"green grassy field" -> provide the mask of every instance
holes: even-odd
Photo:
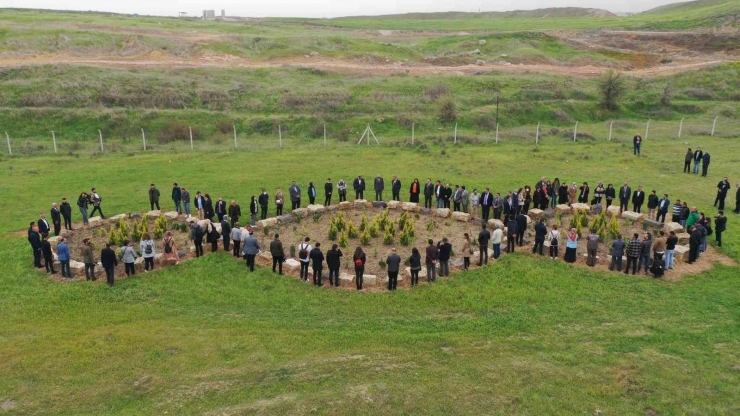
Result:
[[[10,214],[1,226],[0,259],[5,271],[0,277],[0,357],[0,401],[6,414],[400,414],[738,414],[740,352],[738,268],[725,266],[673,283],[588,271],[516,254],[482,270],[455,275],[449,281],[391,294],[317,290],[295,280],[273,276],[264,269],[248,276],[242,264],[225,255],[211,256],[173,268],[120,281],[113,289],[101,284],[55,284],[31,270],[30,250],[21,230],[53,201],[96,186],[103,195],[106,214],[148,209],[145,190],[152,180],[166,190],[171,181],[243,202],[261,188],[287,187],[290,180],[321,182],[326,176],[351,178],[358,174],[396,174],[407,184],[412,177],[431,177],[477,187],[490,186],[495,192],[535,182],[541,175],[576,181],[631,181],[687,200],[710,213],[716,181],[724,174],[737,181],[740,144],[729,138],[696,137],[688,145],[700,145],[714,154],[709,179],[680,174],[685,143],[659,137],[645,144],[642,158],[631,157],[631,148],[623,143],[551,142],[538,146],[514,142],[501,147],[464,145],[423,149],[377,148],[344,148],[126,155],[116,154],[83,159],[66,156],[0,157],[0,210]],[[737,216],[731,216],[722,251],[740,261]]]

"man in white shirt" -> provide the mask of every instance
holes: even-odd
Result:
[[[308,283],[309,271],[308,272],[309,267],[310,257],[309,255],[313,247],[309,244],[310,238],[305,236],[304,242],[299,245],[298,250],[298,254],[301,265],[300,277],[304,282]]]

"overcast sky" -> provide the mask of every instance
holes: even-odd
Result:
[[[556,7],[583,7],[602,8],[614,12],[638,12],[680,0],[629,0],[618,2],[607,0],[267,0],[248,1],[242,0],[128,0],[124,1],[100,0],[0,0],[0,7],[106,11],[132,14],[174,16],[183,11],[191,15],[200,15],[203,9],[226,10],[226,15],[257,17],[333,17],[359,15],[370,15],[418,12],[460,11],[502,11]]]

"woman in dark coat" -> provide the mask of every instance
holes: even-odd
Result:
[[[563,182],[559,188],[558,189],[558,204],[568,204],[569,195],[568,194],[568,187],[567,182]]]
[[[612,184],[610,182],[605,190],[604,194],[606,201],[606,208],[608,208],[612,203],[616,196],[616,191]]]
[[[590,188],[587,182],[584,182],[582,186],[579,188],[580,192],[578,199],[578,202],[582,203],[587,204],[589,203],[588,196],[589,198]]]
[[[550,195],[550,206],[554,208],[558,203],[558,194],[560,186],[560,183],[559,178],[555,178],[552,183],[548,190]]]
[[[213,216],[215,215],[212,200],[208,193],[205,194],[204,209],[204,218],[212,221]]]
[[[417,178],[415,178],[410,187],[410,202],[414,203],[418,203],[419,201],[420,188],[420,184]]]
[[[216,252],[218,249],[218,241],[221,236],[217,230],[215,225],[211,220],[208,227],[207,242],[211,243],[212,252]]]

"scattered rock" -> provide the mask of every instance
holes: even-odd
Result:
[[[678,239],[678,244],[685,245],[685,244],[689,244],[690,236],[690,234],[688,233],[679,233],[675,235]]]
[[[446,208],[438,208],[434,210],[434,216],[441,218],[448,218],[450,215],[450,209]]]
[[[471,53],[475,54],[479,54],[481,53],[480,49],[476,49]]]
[[[623,211],[622,215],[622,219],[623,218],[637,222],[643,219],[644,215],[642,214],[631,211]]]
[[[401,203],[402,202],[393,200],[388,202],[387,207],[390,209],[397,209],[401,207]]]
[[[356,199],[353,204],[355,208],[363,208],[370,207],[373,205],[370,203],[367,202],[369,201],[362,199]]]
[[[584,211],[589,212],[591,208],[590,205],[582,203],[572,203],[571,208],[574,212],[579,211]]]
[[[388,283],[389,279],[388,276],[386,276],[382,278],[382,282],[384,283]],[[397,278],[398,282],[403,281],[403,275],[399,273],[398,277]]]
[[[127,215],[125,214],[118,214],[108,218],[111,222],[116,222],[120,220],[123,220],[127,218]]]
[[[96,216],[88,219],[88,225],[91,227],[96,227],[102,225],[102,219],[100,216]]]
[[[300,270],[300,263],[298,260],[294,259],[290,258],[292,259],[287,259],[284,263],[284,267],[289,271],[296,271]]]
[[[159,218],[161,215],[161,211],[159,210],[153,210],[146,213],[147,217],[152,218]]]
[[[607,208],[606,214],[607,212],[607,215],[620,215],[620,210],[619,206],[611,205]]]
[[[467,222],[470,221],[471,216],[467,213],[461,212],[454,212],[453,211],[452,216],[455,220],[463,222]]]
[[[312,205],[308,205],[307,209],[310,214],[317,214],[322,213],[326,211],[326,208],[322,205],[314,204]]]
[[[386,209],[388,206],[389,205],[385,202],[381,201],[375,201],[371,203],[374,208]]]
[[[679,262],[687,263],[689,260],[689,246],[687,245],[677,245],[675,248],[675,257],[676,261],[681,261]]]
[[[432,213],[432,209],[430,208],[421,208],[419,212],[421,214],[427,215],[431,215]]]
[[[295,221],[295,219],[292,215],[288,214],[286,215],[284,215],[277,217],[277,222],[280,224],[286,224],[291,223]]]
[[[173,221],[177,219],[178,219],[180,214],[176,211],[167,211],[169,212],[165,212],[164,215],[167,219]]]
[[[307,208],[298,208],[294,210],[293,209],[292,213],[295,217],[302,218],[307,216],[308,215],[308,211]]]
[[[671,231],[678,232],[683,230],[683,226],[681,224],[674,222],[669,222],[665,224],[664,224],[663,228],[666,233],[670,233]]]
[[[495,219],[489,219],[488,222],[488,228],[492,231],[498,228],[502,229],[504,228],[504,224],[501,220]]]
[[[659,229],[663,228],[664,224],[658,221],[650,219],[645,219],[643,222],[643,229],[653,228],[655,229]]]
[[[58,242],[62,237],[60,236],[53,236],[55,237],[50,237],[48,238],[48,242],[51,244],[57,244]]]
[[[570,213],[571,209],[569,205],[565,204],[557,204],[555,208],[556,212],[564,214]]]
[[[352,202],[347,201],[343,201],[339,203],[338,209],[341,210],[348,210],[352,209],[353,205]]]
[[[73,276],[79,275],[82,274],[84,275],[85,271],[85,264],[81,262],[73,260],[70,260],[69,264],[70,270]]]
[[[318,56],[320,54],[317,52],[313,51],[308,54],[312,57]]]
[[[419,272],[419,279],[425,279],[427,276],[427,270],[426,268],[422,266],[421,270]],[[411,271],[410,267],[406,267],[405,270],[405,275],[409,277],[411,276]]]
[[[534,209],[529,209],[528,214],[529,217],[535,219],[539,219],[544,218],[544,213],[543,211],[539,209],[533,208]]]
[[[419,212],[421,208],[418,203],[407,202],[403,202],[401,208],[405,211],[415,212]]]
[[[129,214],[129,218],[133,219],[137,219],[142,217],[142,214],[139,212],[134,212]]]
[[[277,226],[279,219],[275,217],[271,217],[263,220],[260,220],[257,222],[261,228]],[[291,217],[292,220],[292,216],[288,216]]]
[[[479,46],[482,46],[486,44],[488,42],[484,39],[482,39],[478,41]]]
[[[455,267],[462,268],[464,264],[464,260],[461,258],[457,258],[455,259],[451,259],[449,262],[449,266],[451,267]]]
[[[478,59],[477,61],[476,59],[476,65],[479,66],[484,66],[486,63],[486,61]]]

